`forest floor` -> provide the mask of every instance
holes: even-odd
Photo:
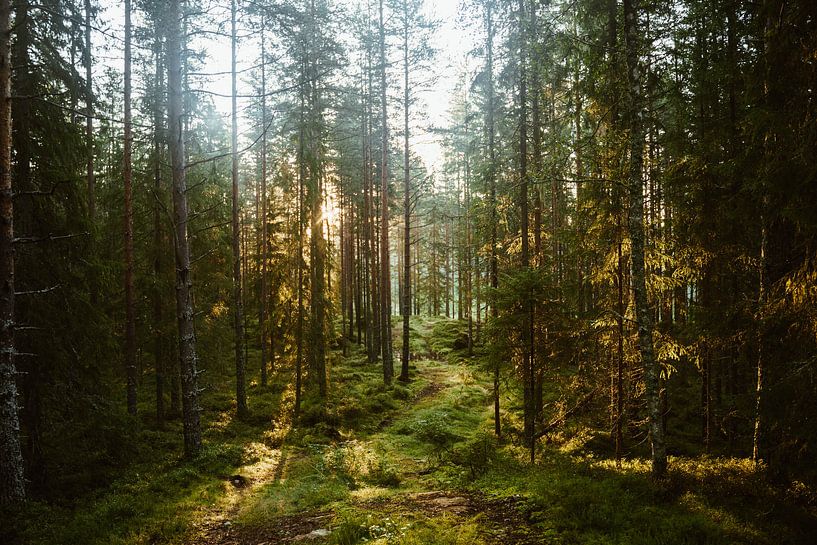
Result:
[[[224,504],[217,505],[195,525],[189,541],[197,545],[282,544],[307,542],[324,543],[397,542],[420,543],[539,543],[536,532],[517,506],[517,497],[495,497],[448,483],[438,470],[453,453],[453,446],[480,428],[489,394],[486,384],[477,381],[467,367],[428,359],[416,362],[412,384],[397,391],[401,402],[396,408],[383,399],[373,401],[379,409],[357,419],[351,428],[341,420],[337,428],[322,429],[323,434],[338,438],[333,444],[310,443],[276,452],[272,459],[242,468],[230,486],[235,489]],[[357,369],[339,380],[357,381],[370,370]],[[341,412],[358,414],[356,405],[342,407]],[[356,367],[370,365],[358,360]]]
[[[236,422],[229,389],[205,395],[205,450],[199,458],[190,462],[168,454],[178,448],[176,428],[141,431],[135,448],[153,447],[111,484],[69,506],[32,504],[25,516],[30,523],[8,543],[44,544],[121,545],[179,543],[198,545],[358,544],[402,545],[557,544],[650,544],[813,543],[817,532],[814,495],[801,484],[773,485],[745,459],[705,457],[672,457],[668,481],[652,483],[645,459],[633,456],[617,466],[606,451],[592,448],[600,435],[585,423],[574,423],[541,447],[535,466],[526,461],[528,453],[518,446],[518,402],[513,384],[504,384],[506,440],[499,444],[493,436],[491,381],[482,357],[469,358],[453,349],[463,325],[451,320],[425,318],[412,320],[412,381],[384,388],[380,366],[367,363],[365,354],[355,346],[345,358],[338,349],[331,352],[330,396],[324,405],[307,396],[296,426],[290,418],[293,397],[287,376],[267,387],[251,386],[251,419]]]

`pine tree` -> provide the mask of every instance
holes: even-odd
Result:
[[[14,255],[13,190],[11,172],[11,57],[10,23],[11,7],[9,0],[0,0],[0,277],[2,281],[0,288],[0,351],[0,439],[0,505],[16,504],[25,500],[26,494],[21,449],[17,399],[14,333],[15,316],[14,305]]]
[[[386,74],[387,62],[384,11],[383,0],[379,0],[379,62],[381,102],[381,122],[380,203],[380,323],[383,372],[385,384],[390,384],[394,375],[391,330],[391,285],[390,262],[389,229],[389,159],[387,89],[387,79]]]
[[[166,14],[168,82],[168,110],[169,144],[172,168],[173,197],[174,249],[176,268],[176,314],[178,327],[181,376],[185,453],[189,456],[197,455],[201,447],[201,439],[198,376],[198,362],[193,305],[190,248],[188,236],[189,218],[186,176],[184,116],[182,89],[182,55],[180,39],[181,32],[180,23],[181,17],[180,0],[170,0]]]
[[[125,365],[127,380],[127,408],[130,415],[137,415],[136,328],[134,281],[133,215],[133,206],[132,187],[133,183],[132,154],[133,141],[131,104],[132,94],[131,71],[131,39],[132,34],[131,15],[131,0],[124,0],[125,17],[124,88],[124,139],[123,167],[124,189],[124,236],[125,258],[125,277],[124,281],[126,318],[125,335]]]
[[[237,65],[236,51],[237,47],[236,20],[237,13],[236,0],[231,1],[231,79],[232,87],[231,142],[232,220],[232,269],[233,291],[232,297],[233,313],[236,378],[236,391],[237,413],[240,418],[245,418],[248,413],[246,394],[245,363],[244,356],[244,329],[241,256],[239,222],[240,209],[239,198],[239,163],[238,148]]]
[[[627,185],[629,196],[628,227],[631,246],[631,261],[633,281],[633,291],[640,352],[644,374],[652,451],[652,471],[655,478],[662,478],[666,472],[667,458],[664,440],[664,428],[659,399],[659,371],[654,352],[652,322],[646,287],[643,183],[642,178],[644,140],[644,112],[642,92],[641,69],[639,58],[642,44],[638,23],[639,9],[637,0],[624,0],[624,27],[628,88],[627,113],[629,128],[629,168]]]

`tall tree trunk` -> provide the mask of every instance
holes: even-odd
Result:
[[[356,342],[355,329],[355,314],[358,309],[358,290],[357,273],[358,269],[357,264],[356,239],[356,220],[354,196],[354,190],[348,198],[347,209],[347,255],[348,275],[347,279],[349,286],[348,311],[348,332],[347,337],[351,342]]]
[[[152,293],[153,313],[152,320],[153,324],[154,360],[156,379],[156,411],[157,425],[162,429],[165,419],[164,391],[165,383],[165,366],[163,322],[162,263],[165,252],[161,213],[164,203],[162,187],[162,150],[161,137],[163,109],[161,101],[163,81],[162,74],[163,67],[162,58],[162,38],[158,19],[154,26],[155,34],[154,54],[155,60],[154,91],[154,132],[153,136],[154,156],[153,221],[153,288]]]
[[[366,240],[366,247],[368,275],[367,279],[368,287],[367,338],[369,353],[368,359],[370,363],[376,362],[381,352],[381,344],[379,286],[379,273],[376,246],[375,212],[374,193],[374,159],[372,150],[374,119],[374,84],[373,53],[371,44],[373,40],[371,29],[369,26],[366,53],[367,62],[366,73],[366,105],[364,106],[366,143],[364,151],[364,195],[366,211],[365,215],[364,236]]]
[[[309,71],[308,124],[307,136],[309,175],[309,193],[311,222],[310,244],[311,286],[311,344],[310,356],[312,379],[317,384],[320,397],[326,397],[325,331],[326,255],[326,243],[324,237],[322,183],[322,159],[318,142],[321,136],[320,122],[317,50],[313,51],[308,48],[310,52],[307,65]],[[315,6],[315,0],[310,1],[310,18],[314,36],[317,32]]]
[[[380,292],[381,336],[384,379],[385,384],[390,384],[394,375],[391,336],[391,288],[389,238],[388,141],[387,92],[385,26],[383,4],[383,0],[379,0],[380,44],[380,73],[382,118],[381,116],[382,148],[381,166],[380,255]]]
[[[406,383],[409,379],[410,337],[411,291],[411,193],[410,166],[410,144],[409,121],[410,94],[409,81],[409,35],[408,0],[403,0],[403,15],[404,19],[403,38],[404,86],[404,197],[403,272],[402,308],[403,316],[403,328],[402,351],[400,380]]]
[[[297,242],[298,246],[297,253],[297,290],[298,310],[296,332],[295,393],[294,410],[295,416],[299,415],[302,396],[302,381],[304,354],[303,342],[305,321],[304,312],[304,255],[303,251],[304,225],[306,221],[305,212],[305,197],[304,193],[306,180],[305,145],[306,71],[306,58],[301,59],[301,69],[299,91],[300,95],[298,149],[297,159],[298,165],[298,216],[297,225],[298,235]]]
[[[69,42],[69,60],[72,74],[74,73],[78,74],[79,72],[77,65],[77,50],[79,35],[77,31],[79,27],[83,26],[80,20],[80,15],[77,9],[79,5],[70,5],[69,12],[71,21]],[[79,95],[77,86],[73,84],[69,90],[70,94],[70,121],[71,125],[77,125]]]
[[[615,217],[616,241],[616,304],[616,345],[615,367],[611,372],[611,409],[612,435],[617,466],[620,466],[623,450],[624,402],[624,373],[625,369],[624,352],[625,331],[624,324],[625,305],[624,301],[625,285],[623,243],[624,239],[623,224],[623,199],[621,186],[617,184],[612,191],[612,198]],[[607,0],[608,52],[608,71],[611,82],[615,82],[620,70],[617,48],[618,42],[617,0]],[[614,146],[619,125],[618,93],[617,86],[612,83],[609,97],[610,108],[609,119],[609,129],[613,136],[609,145]]]
[[[490,285],[495,295],[498,288],[498,275],[497,226],[498,220],[496,186],[496,154],[495,131],[495,104],[493,54],[494,26],[492,10],[492,0],[486,0],[486,65],[488,92],[488,103],[487,122],[489,157],[488,175],[490,219],[490,250],[489,267]],[[500,401],[500,367],[501,363],[498,358],[494,361],[493,370],[494,426],[495,435],[501,438]],[[491,302],[491,319],[496,321],[499,315],[496,303]]]
[[[266,84],[266,57],[265,20],[262,16],[261,23],[261,99],[262,121],[261,162],[259,235],[260,239],[260,286],[259,309],[259,331],[261,354],[260,370],[261,374],[261,386],[267,386],[267,339],[272,337],[272,332],[268,333],[266,324],[268,295],[267,290],[268,241],[267,194],[267,113]],[[270,352],[270,359],[274,361],[274,354]]]
[[[623,241],[624,237],[621,218],[624,210],[616,210],[617,234],[617,265],[616,269],[617,289],[617,344],[615,388],[614,437],[616,461],[620,465],[623,449],[624,403],[624,370],[625,366],[624,343],[625,338],[624,317],[625,312],[624,295],[624,272]],[[620,194],[616,200],[621,204]]]
[[[363,154],[362,169],[362,197],[360,219],[361,225],[359,231],[359,250],[360,262],[359,273],[363,307],[363,318],[365,322],[365,347],[369,363],[373,363],[374,359],[372,340],[372,325],[371,302],[369,229],[370,223],[369,186],[369,134],[368,130],[369,108],[369,98],[367,81],[370,77],[370,67],[368,62],[369,52],[368,46],[366,50],[367,63],[361,67],[366,73],[361,82],[362,105],[361,110],[361,145]],[[361,327],[358,323],[358,332],[360,337]]]
[[[186,7],[188,0],[182,0],[181,27],[180,45],[181,73],[181,111],[186,112],[190,111],[189,74],[187,61],[189,40],[188,31],[189,19]],[[184,387],[182,383],[184,370],[177,363],[173,370],[171,382],[171,413],[175,415],[181,414],[184,421]],[[189,129],[189,115],[182,115],[182,120],[180,124],[180,138],[186,139]],[[189,153],[185,145],[181,157],[182,164],[187,164]],[[171,156],[172,163],[172,152],[170,148],[170,125],[168,122],[168,150]],[[166,51],[166,60],[168,71],[171,69],[167,57],[170,52]],[[171,169],[171,185],[175,185]],[[171,201],[175,198],[171,186]],[[168,117],[170,116],[169,107],[169,95],[168,98]],[[170,82],[168,77],[168,87]],[[169,44],[165,47],[169,48]]]
[[[451,280],[453,272],[452,261],[452,252],[451,244],[452,237],[451,232],[453,220],[449,222],[447,218],[442,218],[445,223],[444,228],[443,254],[445,279],[444,286],[444,295],[446,311],[446,318],[451,318],[452,314],[452,299],[451,294],[453,290],[453,283]]]
[[[561,182],[557,176],[553,176],[551,183],[551,230],[553,234],[552,243],[553,262],[552,266],[556,287],[561,289],[563,278],[563,266],[562,257],[564,253],[564,244],[561,237],[562,219],[562,199],[563,187]],[[556,116],[555,107],[557,90],[556,92],[557,83],[553,80],[550,84],[548,106],[548,120],[550,129],[554,134],[556,130]]]
[[[643,167],[643,150],[645,142],[644,111],[641,84],[641,68],[639,60],[639,50],[641,42],[638,26],[638,0],[624,0],[624,26],[628,92],[629,144],[629,168],[628,179],[629,201],[628,223],[631,248],[632,279],[639,347],[644,372],[645,390],[652,447],[652,473],[655,478],[663,477],[666,473],[667,457],[664,439],[664,428],[660,402],[659,367],[654,354],[652,317],[649,306],[646,284],[645,259],[644,204],[642,175]]]
[[[583,104],[580,83],[581,83],[580,74],[581,60],[576,57],[573,77],[574,97],[574,129],[575,133],[573,145],[575,163],[576,189],[576,245],[577,297],[577,306],[580,317],[584,315],[587,310],[587,303],[586,284],[584,276],[584,260],[583,256],[585,228],[584,195],[582,180],[584,176],[582,146],[582,114]],[[579,34],[575,26],[574,26],[574,35]],[[578,12],[578,4],[575,4]],[[579,365],[580,369],[582,365],[580,361]],[[581,358],[580,352],[577,357]],[[578,22],[574,20],[574,25]]]
[[[472,250],[471,207],[471,166],[470,162],[471,146],[471,136],[469,132],[469,99],[467,89],[465,95],[464,135],[466,142],[464,157],[464,212],[463,216],[465,235],[464,265],[465,269],[465,294],[463,307],[467,321],[467,353],[469,357],[473,356],[474,325],[473,314],[473,273]]]
[[[173,193],[174,247],[176,270],[176,306],[179,341],[185,452],[187,456],[195,456],[201,448],[200,416],[196,343],[188,230],[188,208],[186,178],[185,141],[183,128],[185,113],[183,108],[180,13],[180,0],[170,0],[167,17],[168,108],[170,135],[169,141],[172,169]]]
[[[248,247],[249,245],[249,220],[247,211],[242,211],[239,216],[240,234],[241,278],[241,284],[242,294],[247,293],[251,276],[250,272]],[[242,313],[243,317],[243,337],[242,341],[243,351],[243,360],[246,364],[248,360],[248,345],[247,333],[249,330],[248,318],[248,313]]]
[[[344,191],[342,177],[339,181],[340,203],[340,212],[339,216],[340,226],[340,242],[339,246],[340,254],[340,288],[341,310],[341,334],[342,352],[344,357],[349,356],[349,338],[347,334],[347,304],[349,299],[348,284],[349,265],[347,261],[349,257],[348,254],[346,230],[348,226],[346,220]]]
[[[246,417],[248,413],[245,383],[244,340],[243,307],[241,281],[241,258],[240,243],[238,171],[238,159],[237,140],[238,136],[237,107],[237,74],[236,67],[237,63],[236,54],[237,43],[236,28],[236,0],[231,0],[231,82],[232,86],[231,99],[232,108],[231,113],[231,151],[232,167],[231,171],[232,187],[232,243],[233,311],[236,381],[236,391],[237,413],[240,419]]]
[[[527,78],[526,69],[527,45],[526,41],[527,23],[525,7],[525,0],[518,0],[519,32],[519,105],[520,109],[519,130],[519,202],[521,249],[521,266],[523,271],[527,270],[530,264],[529,235],[527,141],[528,122],[527,117]],[[526,293],[522,332],[522,343],[524,382],[524,429],[530,452],[531,463],[535,457],[534,403],[535,375],[533,360],[533,308],[530,295]]]
[[[11,144],[11,33],[10,22],[11,6],[9,0],[0,0],[0,298],[0,506],[13,505],[23,502],[26,498],[23,460],[20,441],[20,430],[17,399],[14,332],[15,328],[14,301],[14,249],[12,165]]]
[[[475,303],[476,307],[475,328],[475,334],[473,343],[479,345],[481,341],[482,311],[482,293],[483,271],[483,265],[480,261],[478,252],[474,259],[474,266],[476,283],[475,288]]]
[[[763,318],[764,306],[766,302],[767,286],[768,227],[766,221],[768,198],[765,194],[762,201],[760,249],[758,267],[758,312],[760,316],[757,337],[757,357],[755,391],[755,402],[754,423],[752,447],[752,460],[757,466],[761,461],[761,445],[763,438],[763,422],[762,418],[764,395],[765,343]]]
[[[531,163],[534,179],[533,195],[534,199],[533,206],[533,223],[534,244],[533,267],[538,269],[543,267],[542,242],[542,209],[541,188],[539,183],[542,179],[543,135],[541,116],[541,92],[540,73],[541,67],[537,57],[531,54],[530,67],[532,88],[531,99],[532,142],[533,146]],[[544,379],[543,370],[544,365],[535,365],[532,388],[534,397],[532,401],[534,426],[543,413],[543,383]],[[530,18],[531,40],[534,48],[539,47],[538,42],[537,6],[535,1],[530,4]],[[547,339],[547,327],[543,329],[543,341],[535,345],[531,341],[531,363],[544,360],[545,346]],[[539,315],[539,306],[537,302],[531,305],[532,316]],[[531,332],[535,331],[536,325],[532,318]]]
[[[363,271],[363,256],[361,248],[360,233],[360,212],[358,206],[358,212],[356,218],[355,240],[354,241],[357,258],[355,262],[355,326],[357,329],[357,346],[363,346],[363,313],[364,297],[363,292],[364,288]]]
[[[415,246],[414,257],[414,261],[415,265],[414,270],[414,284],[415,288],[413,295],[414,314],[419,315],[421,311],[420,306],[419,288],[420,286],[420,246],[419,242],[420,236],[417,236],[418,242]]]
[[[768,287],[769,213],[769,199],[767,182],[764,178],[760,191],[760,242],[758,266],[757,339],[757,362],[756,367],[754,424],[752,444],[752,460],[757,466],[762,461],[762,455],[764,424],[763,420],[765,389],[765,338],[766,328],[764,307],[766,303]],[[770,103],[769,94],[772,58],[770,50],[769,37],[775,23],[772,19],[776,3],[771,2],[761,5],[765,12],[763,24],[762,55],[763,78],[762,83],[762,106],[770,111],[773,107]],[[774,133],[767,127],[763,142],[763,156],[769,162],[774,144]]]
[[[543,165],[543,125],[541,117],[541,104],[542,88],[540,79],[542,68],[540,60],[532,55],[531,60],[531,81],[532,91],[531,95],[532,149],[531,165],[535,183],[533,190],[534,204],[533,216],[534,220],[533,234],[534,238],[534,267],[539,268],[543,267],[542,234],[542,211],[541,182],[544,178]],[[539,47],[539,30],[537,18],[537,9],[536,2],[531,2],[530,17],[531,39]]]
[[[13,98],[11,102],[13,160],[11,164],[13,185],[16,189],[24,191],[33,189],[34,169],[32,137],[33,125],[32,98],[35,94],[36,80],[33,70],[36,66],[32,58],[34,38],[31,12],[33,7],[27,0],[13,3],[14,33],[13,49],[10,54],[15,63],[11,77]],[[35,489],[44,486],[46,478],[42,444],[42,388],[44,381],[42,366],[33,357],[19,365],[22,369],[18,384],[22,390],[24,402],[21,408],[20,418],[25,429],[24,458],[26,465],[25,471],[29,480],[28,488]],[[17,209],[16,231],[26,232],[34,228],[31,214],[20,214]],[[20,311],[15,302],[15,313]]]
[[[94,162],[94,131],[93,124],[94,106],[92,76],[92,48],[91,33],[92,13],[91,0],[84,0],[85,18],[85,55],[84,62],[85,66],[86,88],[86,142],[87,150],[86,173],[88,208],[89,218],[93,224],[95,220],[95,185]]]
[[[85,46],[84,56],[85,76],[86,129],[85,133],[86,157],[86,174],[87,196],[88,218],[90,223],[92,235],[92,243],[95,239],[96,227],[96,198],[95,161],[94,112],[94,99],[92,66],[93,62],[91,32],[92,16],[91,0],[84,0],[85,22],[84,36]],[[95,307],[98,302],[98,294],[99,290],[97,272],[92,268],[89,272],[89,287],[91,303]]]
[[[125,20],[124,83],[124,138],[123,161],[124,195],[124,235],[125,257],[125,277],[124,281],[126,322],[125,329],[125,364],[127,383],[127,410],[130,415],[136,415],[137,409],[136,329],[134,275],[133,216],[132,181],[132,148],[131,75],[131,36],[132,32],[131,15],[131,0],[124,0]]]

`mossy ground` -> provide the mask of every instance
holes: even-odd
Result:
[[[742,459],[691,456],[672,458],[667,482],[652,483],[645,460],[628,458],[618,467],[603,449],[592,449],[597,434],[587,426],[540,448],[535,466],[528,463],[526,450],[493,438],[491,384],[478,354],[471,359],[452,348],[462,333],[462,323],[426,318],[412,320],[412,352],[421,358],[412,362],[412,382],[383,387],[380,365],[369,364],[356,346],[345,359],[336,351],[331,354],[330,396],[324,406],[307,395],[298,424],[291,423],[292,395],[286,371],[267,387],[251,386],[251,419],[235,421],[230,389],[209,391],[205,397],[205,450],[195,461],[178,457],[180,429],[176,421],[160,431],[144,426],[134,437],[135,462],[115,475],[110,484],[69,504],[32,503],[16,519],[23,522],[13,530],[3,529],[4,543],[129,545],[155,543],[286,543],[317,528],[331,529],[331,535],[312,542],[344,545],[357,543],[442,545],[491,543],[630,544],[813,543],[817,525],[810,491],[797,484],[788,487],[771,486],[761,470]],[[512,383],[502,397],[507,406],[515,406]],[[237,488],[229,477],[233,475],[243,476]],[[509,429],[515,419],[508,413]]]

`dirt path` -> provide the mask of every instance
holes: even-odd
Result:
[[[481,536],[489,543],[498,544],[531,545],[545,543],[536,533],[522,512],[520,500],[516,498],[493,498],[467,491],[439,490],[410,493],[392,498],[385,501],[376,501],[360,504],[360,507],[412,517],[420,515],[427,517],[449,516],[465,520],[480,520]]]
[[[537,545],[546,543],[537,533],[523,514],[519,500],[515,498],[491,498],[465,491],[437,490],[402,494],[391,498],[355,503],[357,508],[375,513],[385,513],[410,519],[421,517],[430,518],[445,516],[464,521],[478,520],[480,524],[480,534],[486,543],[500,545]],[[228,519],[204,528],[199,536],[189,543],[197,545],[286,545],[300,543],[324,543],[331,534],[334,512],[318,510],[277,517],[265,528],[246,528],[233,526]]]
[[[192,541],[187,541],[192,545],[272,545],[310,542],[319,542],[329,535],[333,514],[329,511],[314,511],[276,517],[269,526],[254,528],[235,526],[227,520],[220,524],[202,528],[201,534]]]
[[[422,411],[448,408],[452,397],[458,395],[450,389],[463,387],[466,380],[461,367],[449,366],[438,359],[417,365],[417,377],[427,383],[415,391],[406,405],[383,416],[373,433],[357,438],[370,447],[376,444],[389,450],[399,459],[398,470],[405,491],[392,489],[381,495],[370,498],[351,495],[340,504],[330,504],[325,508],[271,516],[269,520],[249,526],[234,523],[244,503],[249,500],[252,494],[285,472],[285,460],[278,451],[278,460],[269,460],[266,470],[255,472],[247,483],[233,483],[229,485],[229,500],[211,508],[201,519],[187,543],[194,545],[282,545],[301,543],[325,544],[331,541],[331,533],[337,529],[336,508],[348,509],[371,516],[372,523],[387,520],[415,521],[420,523],[441,520],[455,526],[462,524],[476,525],[482,543],[531,545],[545,542],[525,516],[521,500],[516,498],[494,498],[468,491],[444,489],[426,489],[433,480],[420,480],[415,461],[390,443],[397,429]]]

